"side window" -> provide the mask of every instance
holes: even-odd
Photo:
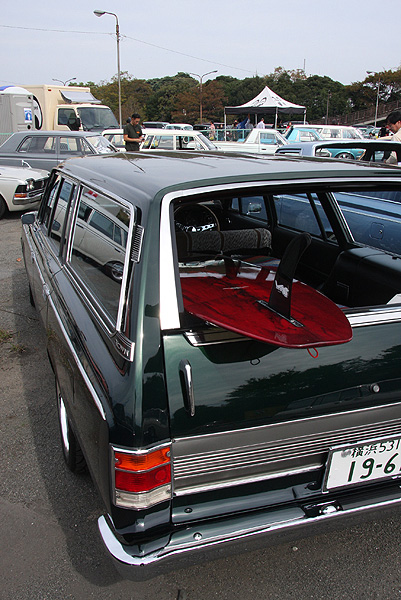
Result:
[[[241,215],[251,217],[262,221],[266,224],[268,220],[267,215],[265,202],[263,196],[245,196],[247,197],[233,198],[231,204],[231,209],[237,211]]]
[[[65,243],[66,226],[69,213],[70,200],[71,200],[73,188],[73,184],[66,180],[62,180],[59,189],[58,197],[55,201],[55,206],[49,234],[52,241],[58,252],[62,243]]]
[[[153,148],[155,147],[153,144],[154,136],[150,135],[148,136],[147,136],[143,143],[142,147],[143,149],[147,149],[151,147]]]
[[[55,153],[55,140],[54,136],[46,136],[34,136],[25,138],[17,151],[23,153],[25,152],[46,153]]]
[[[125,262],[127,239],[131,216],[130,210],[123,205],[101,194],[97,194],[85,186],[82,190],[78,206],[77,217],[70,255],[70,266],[89,292],[90,296],[115,325],[116,324]]]
[[[317,213],[324,229],[327,234],[331,236],[331,226],[317,197],[316,194],[282,194],[280,195],[274,195],[274,199],[278,224],[299,231],[304,231],[316,236],[322,237],[322,230],[316,216]]]
[[[75,137],[62,136],[59,141],[60,145],[60,153],[64,154],[74,155],[81,154],[79,142],[79,139]]]
[[[61,180],[60,174],[56,176],[51,176],[51,178],[47,188],[40,207],[39,216],[40,221],[47,227],[48,227],[53,208],[56,200]]]
[[[75,118],[75,113],[73,109],[68,108],[58,109],[58,125],[64,125],[68,126],[69,120],[71,118]]]

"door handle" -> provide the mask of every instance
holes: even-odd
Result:
[[[193,385],[192,370],[191,365],[188,360],[184,359],[179,362],[179,372],[182,391],[184,400],[184,404],[185,408],[192,418],[195,414],[195,405]]]

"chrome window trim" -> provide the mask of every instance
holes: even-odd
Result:
[[[136,225],[137,213],[136,207],[118,196],[96,187],[82,180],[76,180],[68,175],[66,178],[62,172],[63,179],[70,179],[76,183],[77,189],[73,203],[71,219],[69,226],[68,237],[65,244],[67,248],[65,259],[66,260],[65,267],[71,281],[78,292],[107,332],[110,336],[115,332],[123,334],[122,316],[124,311],[124,305],[126,301],[128,270],[128,266],[131,258],[133,230]],[[125,254],[123,276],[121,286],[117,316],[115,322],[111,319],[91,291],[71,264],[71,258],[74,232],[75,232],[78,209],[84,187],[104,196],[125,207],[130,212],[130,223],[127,236],[127,244]]]
[[[159,276],[160,304],[160,324],[161,330],[177,330],[181,328],[178,303],[177,290],[175,283],[175,270],[171,234],[170,211],[170,204],[176,199],[215,191],[216,192],[264,187],[272,187],[279,185],[286,187],[299,184],[304,185],[311,184],[315,187],[322,183],[339,185],[360,183],[366,185],[366,179],[357,177],[351,180],[347,177],[333,178],[316,179],[272,180],[254,181],[226,184],[211,185],[189,189],[184,189],[167,193],[162,199],[161,203],[159,256],[160,272]],[[338,217],[352,241],[353,237],[336,199],[332,197],[333,204],[336,212],[341,211]],[[368,180],[371,185],[395,184],[400,185],[400,181],[393,177],[384,180],[379,177]],[[357,313],[352,318],[348,317],[352,326],[362,326],[366,324],[373,324],[375,321],[370,318],[364,323],[364,317],[357,320]],[[399,320],[390,314],[388,322]],[[387,322],[384,317],[376,322]],[[365,315],[367,310],[363,309],[360,314]],[[387,309],[391,313],[393,309]]]

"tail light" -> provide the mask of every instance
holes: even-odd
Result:
[[[147,450],[130,451],[112,447],[113,488],[115,505],[120,507],[138,509],[144,509],[171,498],[171,449],[170,444]]]

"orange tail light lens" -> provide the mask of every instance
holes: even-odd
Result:
[[[150,507],[171,497],[171,446],[163,446],[154,450],[131,452],[113,448],[114,456],[114,501],[117,506],[140,509]]]

